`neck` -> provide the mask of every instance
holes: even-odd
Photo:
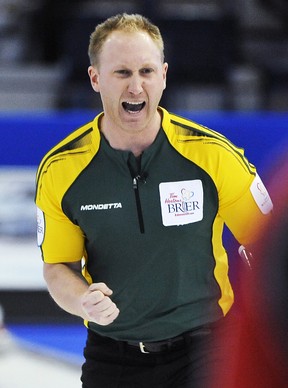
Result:
[[[158,111],[153,122],[148,123],[150,124],[146,127],[138,130],[132,130],[115,126],[105,117],[105,113],[102,119],[100,125],[101,131],[109,143],[112,148],[125,151],[129,151],[133,153],[137,157],[141,155],[145,149],[147,149],[154,141],[159,131],[161,124],[161,116]]]

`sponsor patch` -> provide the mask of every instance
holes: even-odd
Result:
[[[37,243],[39,247],[41,246],[44,240],[45,230],[45,223],[44,214],[41,209],[40,210],[37,206]]]
[[[256,176],[251,185],[250,190],[253,197],[257,205],[263,214],[268,214],[273,208],[273,204],[268,192],[261,179],[257,173]]]
[[[159,184],[162,219],[164,226],[172,226],[183,225],[200,221],[203,219],[203,206],[204,198],[202,180],[189,180],[187,181],[165,182]]]

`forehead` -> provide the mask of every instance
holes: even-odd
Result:
[[[113,31],[108,37],[103,45],[101,50],[100,59],[109,61],[118,62],[129,62],[133,59],[134,60],[151,61],[156,61],[161,60],[161,51],[159,47],[155,41],[151,38],[149,34],[144,31],[127,32],[121,31]]]

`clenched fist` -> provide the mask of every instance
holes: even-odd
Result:
[[[113,292],[105,283],[92,283],[88,289],[82,297],[81,302],[81,306],[87,320],[94,322],[100,325],[105,326],[111,324],[118,316],[120,311],[114,302],[110,298]]]

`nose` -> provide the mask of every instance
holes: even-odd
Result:
[[[131,77],[129,81],[128,90],[130,94],[137,95],[141,94],[143,90],[143,81],[140,75],[134,73]]]

